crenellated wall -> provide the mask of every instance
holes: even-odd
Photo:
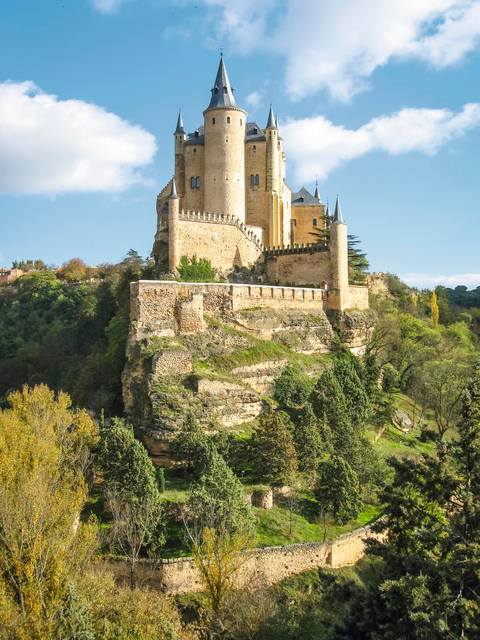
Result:
[[[150,336],[171,336],[205,331],[203,313],[227,320],[231,319],[235,312],[259,307],[282,310],[289,309],[316,312],[323,311],[327,293],[319,289],[294,287],[280,287],[274,286],[214,283],[182,283],[171,281],[139,281],[131,283],[131,339],[138,340]]]

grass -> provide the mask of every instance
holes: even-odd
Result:
[[[323,523],[320,523],[314,514],[299,513],[300,509],[292,513],[285,506],[276,505],[270,510],[254,509],[258,520],[257,533],[257,546],[263,547],[309,542],[323,542],[324,534]],[[366,525],[380,515],[381,507],[377,505],[366,505],[365,509],[361,512],[357,518],[343,525],[338,525],[332,522],[327,522],[326,539],[331,540],[345,533]]]

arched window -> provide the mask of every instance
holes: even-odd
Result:
[[[213,117],[212,119],[212,123],[214,126],[215,122],[215,117]]]
[[[200,177],[198,176],[192,176],[190,179],[191,189],[200,189]]]

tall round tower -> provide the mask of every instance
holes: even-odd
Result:
[[[204,151],[204,165],[205,169],[204,178],[204,207],[206,211],[233,215],[244,222],[246,213],[245,194],[245,149],[246,111],[237,106],[222,55],[220,62],[209,106],[204,112],[204,132],[205,136]]]

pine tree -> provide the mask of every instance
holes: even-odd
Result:
[[[450,628],[455,628],[459,637],[480,637],[480,551],[480,361],[475,365],[472,379],[464,393],[462,419],[458,427],[459,436],[455,451],[459,484],[455,497],[462,507],[454,511],[451,520],[452,531],[449,543],[449,565],[448,574],[452,596],[447,603]]]
[[[280,485],[289,483],[293,477],[298,465],[293,438],[289,428],[289,419],[285,413],[269,409],[260,416],[259,423],[254,432],[251,445],[256,473],[258,478],[273,485]]]
[[[333,373],[337,380],[343,392],[347,408],[351,422],[354,426],[362,425],[365,421],[368,414],[369,404],[369,400],[363,384],[357,372],[361,367],[354,362],[355,356],[348,353],[341,356],[337,356],[334,366]]]
[[[342,524],[357,516],[362,506],[358,476],[346,460],[340,456],[335,455],[320,465],[317,482],[315,488],[315,494],[325,521],[326,514],[331,514],[338,523]]]
[[[327,436],[318,419],[315,415],[310,404],[308,402],[303,409],[297,413],[295,421],[295,427],[294,438],[300,472],[301,471],[312,474],[317,470],[320,462],[330,447],[331,443],[331,432]]]

